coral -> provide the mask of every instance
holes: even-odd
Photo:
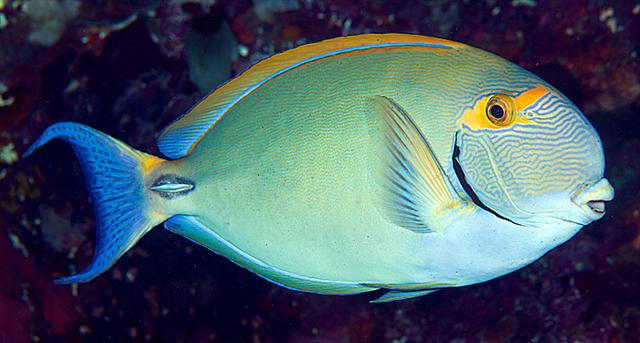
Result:
[[[189,77],[202,93],[209,91],[212,88],[226,81],[231,76],[231,64],[236,57],[238,51],[236,41],[227,22],[218,16],[214,15],[207,15],[194,18],[193,22],[189,29],[185,38],[185,58],[189,68]]]
[[[275,14],[279,12],[284,12],[298,10],[300,6],[299,2],[295,0],[257,0],[254,4],[254,10],[259,19],[266,22],[272,22],[275,18]]]
[[[24,11],[31,22],[32,30],[27,37],[29,42],[41,45],[47,47],[56,43],[65,31],[67,23],[77,15],[80,2],[76,0],[51,0],[49,1],[39,1],[25,2],[23,6]]]
[[[11,164],[18,160],[18,157],[14,149],[14,144],[10,143],[8,144],[0,147],[0,162],[7,164]]]

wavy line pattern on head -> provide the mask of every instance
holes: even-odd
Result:
[[[507,216],[517,216],[519,212],[533,212],[526,207],[527,200],[555,192],[568,193],[572,189],[589,180],[594,179],[603,167],[602,159],[597,156],[602,147],[596,133],[574,105],[567,99],[552,91],[542,96],[531,105],[522,110],[521,115],[527,116],[527,122],[515,124],[511,127],[497,130],[491,129],[476,130],[465,136],[466,164],[473,163],[473,170],[469,171],[469,177],[480,189],[479,196],[493,208],[498,207],[507,212]],[[535,214],[552,213],[553,209],[535,209]]]

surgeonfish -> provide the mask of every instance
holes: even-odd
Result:
[[[81,164],[94,208],[97,230],[95,252],[91,264],[78,274],[56,280],[62,284],[88,282],[109,268],[148,231],[159,225],[221,255],[272,282],[291,289],[324,294],[352,294],[388,289],[375,303],[422,296],[443,288],[465,286],[496,278],[530,264],[577,233],[583,226],[603,217],[606,202],[613,199],[614,189],[604,177],[604,152],[599,136],[578,108],[555,88],[531,73],[489,52],[447,40],[407,34],[370,34],[338,38],[301,46],[265,59],[212,92],[160,134],[157,142],[162,158],[136,150],[111,137],[79,123],[62,122],[51,125],[27,150],[26,156],[55,137],[70,142]]]

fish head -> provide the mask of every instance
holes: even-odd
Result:
[[[476,97],[473,104],[462,112],[456,143],[459,152],[457,158],[467,184],[473,191],[478,201],[499,215],[521,225],[539,227],[558,222],[582,226],[602,217],[605,211],[605,202],[613,199],[614,189],[603,176],[605,163],[602,144],[596,131],[576,106],[558,91],[540,79],[535,80],[524,89],[517,92],[502,91],[489,91]]]

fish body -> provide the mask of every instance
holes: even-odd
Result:
[[[392,290],[379,301],[389,301],[424,295],[440,288],[469,285],[495,278],[527,265],[575,234],[581,227],[602,216],[604,202],[613,198],[613,190],[605,178],[602,146],[595,130],[569,100],[540,78],[495,55],[463,44],[428,37],[398,34],[349,36],[303,46],[264,60],[210,94],[161,133],[157,144],[168,160],[138,152],[105,135],[75,123],[54,124],[28,152],[54,138],[70,140],[89,174],[96,174],[86,160],[92,160],[99,175],[90,183],[98,219],[98,243],[93,263],[82,273],[61,280],[66,283],[88,281],[109,267],[148,230],[164,221],[166,228],[216,252],[271,281],[292,289],[328,294],[354,294],[382,288]],[[133,176],[117,182],[109,167],[130,164]],[[106,156],[100,163],[90,148],[99,145]],[[106,184],[115,192],[99,201]],[[128,208],[115,206],[126,201]]]

